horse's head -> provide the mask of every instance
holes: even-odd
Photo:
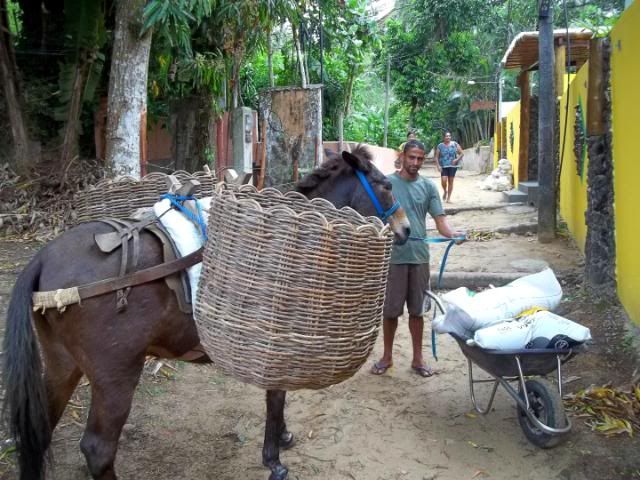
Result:
[[[326,151],[327,158],[321,167],[315,170],[300,181],[295,190],[311,199],[318,197],[325,198],[339,208],[349,206],[364,216],[377,216],[389,224],[395,236],[395,242],[402,245],[408,240],[410,233],[410,224],[404,211],[397,203],[392,194],[392,187],[390,181],[372,164],[370,152],[363,146],[357,146],[352,153],[344,151],[341,156],[334,152]]]

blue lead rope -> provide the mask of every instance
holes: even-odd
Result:
[[[439,274],[436,288],[441,289],[441,283],[447,260],[450,250],[457,241],[462,241],[466,239],[465,235],[460,237],[446,238],[447,237],[431,238],[409,237],[409,240],[416,241],[421,241],[424,243],[443,243],[447,242],[449,243],[446,248],[440,264]],[[431,333],[431,338],[432,354],[436,361],[438,361],[436,349],[436,333],[432,326]],[[435,318],[437,312],[435,308],[433,318]]]
[[[161,195],[161,199],[167,199],[170,201],[171,205],[184,214],[190,220],[199,226],[202,235],[206,242],[208,238],[206,232],[207,228],[203,216],[201,206],[195,197],[191,195],[189,196],[183,196],[167,193]],[[185,207],[183,203],[188,200],[194,200],[197,210],[197,216],[193,214],[190,210]]]

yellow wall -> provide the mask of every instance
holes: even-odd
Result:
[[[616,259],[618,294],[629,315],[635,322],[640,324],[640,256],[638,248],[640,233],[640,221],[638,221],[638,211],[640,204],[640,162],[637,154],[640,137],[640,124],[637,117],[640,104],[640,90],[638,82],[640,75],[640,1],[635,1],[625,11],[611,33],[612,56],[611,61],[612,114],[613,120],[614,202],[615,218]]]
[[[519,181],[518,175],[519,153],[520,125],[521,102],[518,102],[511,110],[507,116],[506,140],[507,154],[507,158],[510,162],[513,168],[514,188],[517,188]],[[512,131],[513,133],[513,142],[512,139]]]
[[[571,78],[571,84],[569,90],[569,98],[568,121],[566,128],[566,138],[564,142],[564,153],[562,163],[562,169],[560,181],[560,213],[580,249],[584,253],[586,234],[585,214],[587,207],[587,175],[588,157],[585,151],[583,167],[579,173],[576,157],[574,152],[576,112],[576,107],[579,103],[582,108],[583,127],[586,129],[588,74],[588,62]],[[565,81],[565,87],[560,104],[560,141],[559,150],[562,155],[563,147],[563,137],[565,129],[565,116],[567,97],[567,89]]]

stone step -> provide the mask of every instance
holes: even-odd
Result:
[[[518,185],[518,189],[528,194],[528,198],[527,202],[532,205],[537,206],[538,202],[538,194],[539,186],[537,181],[529,181],[525,182],[520,182]]]
[[[518,187],[518,189],[526,193],[536,193],[538,189],[538,185],[539,186],[537,181],[522,181],[524,182],[519,182]]]
[[[528,203],[528,194],[516,189],[513,189],[508,191],[504,191],[503,193],[508,203]]]

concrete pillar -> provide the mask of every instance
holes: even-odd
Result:
[[[241,107],[236,109],[232,113],[232,134],[233,156],[233,167],[238,174],[252,173],[253,169],[253,113],[251,109],[246,107]]]
[[[260,95],[260,113],[263,141],[265,142],[260,185],[265,187],[272,186],[288,190],[306,174],[319,165],[322,158],[322,85],[310,85],[305,88],[293,87],[276,88],[263,91]]]

